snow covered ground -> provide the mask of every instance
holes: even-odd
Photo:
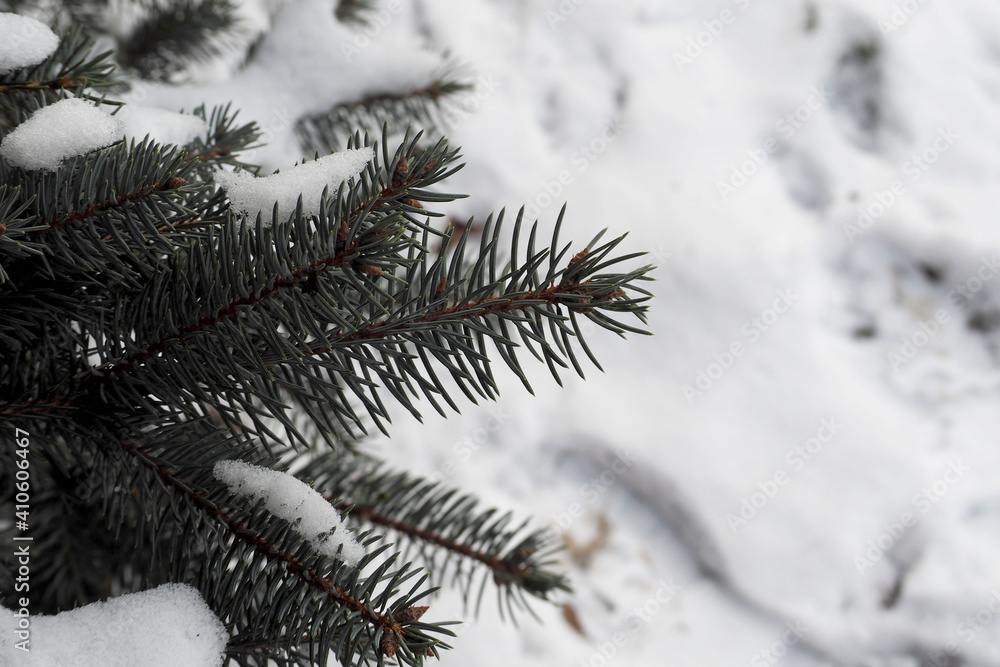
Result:
[[[600,340],[605,369],[560,391],[539,372],[535,399],[511,382],[501,403],[505,426],[462,466],[456,480],[553,521],[577,547],[572,565],[578,595],[572,603],[587,637],[579,636],[553,611],[544,626],[513,631],[482,622],[459,640],[453,664],[506,665],[509,646],[521,652],[517,664],[608,664],[635,665],[1000,665],[1000,528],[999,411],[1000,229],[997,223],[1000,9],[995,3],[716,1],[456,3],[421,2],[431,38],[500,83],[476,116],[452,131],[470,163],[452,187],[475,194],[467,212],[534,202],[540,209],[562,170],[573,179],[554,200],[569,200],[573,234],[582,239],[601,227],[632,231],[629,244],[652,251],[658,269],[649,339]],[[490,406],[420,428],[400,419],[384,451],[399,451],[431,470],[455,456],[453,447],[488,419]],[[551,225],[557,203],[539,213]],[[612,467],[616,450],[632,465]]]
[[[650,250],[657,269],[649,336],[621,340],[596,331],[592,344],[606,369],[558,386],[536,367],[533,397],[508,376],[498,405],[469,406],[446,421],[431,414],[420,425],[400,411],[390,438],[371,443],[381,454],[479,493],[489,502],[532,513],[564,535],[576,595],[567,601],[581,626],[575,631],[560,608],[536,606],[545,623],[502,624],[488,604],[444,658],[445,665],[750,665],[899,667],[1000,665],[1000,229],[1000,6],[990,0],[506,0],[415,0],[404,2],[367,41],[332,21],[327,0],[245,4],[248,20],[273,27],[251,66],[232,77],[223,66],[203,70],[198,85],[144,87],[129,101],[172,109],[229,100],[262,125],[272,144],[253,157],[273,169],[300,159],[291,128],[295,118],[340,101],[419,80],[450,52],[478,81],[477,95],[448,130],[469,164],[447,187],[474,195],[452,209],[463,216],[526,205],[550,228],[564,199],[570,203],[566,235],[585,242],[600,228],[629,232],[628,250]],[[438,620],[461,614],[460,600],[445,594],[427,615]],[[347,57],[342,45],[364,43]]]

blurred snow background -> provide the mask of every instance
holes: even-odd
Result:
[[[301,159],[292,129],[295,119],[342,101],[422,81],[449,56],[463,64],[477,90],[453,111],[447,132],[468,164],[446,187],[473,195],[449,211],[461,218],[524,205],[549,230],[563,201],[569,202],[565,235],[584,243],[599,229],[630,233],[627,250],[648,250],[657,266],[649,336],[622,340],[595,331],[592,344],[607,372],[565,378],[562,390],[536,366],[533,397],[508,373],[499,404],[466,407],[445,421],[430,413],[421,425],[400,410],[389,439],[370,442],[389,462],[441,478],[552,525],[569,545],[564,559],[577,591],[564,608],[536,606],[544,622],[500,623],[488,598],[442,662],[451,665],[835,665],[877,667],[1000,665],[1000,224],[1000,6],[989,0],[462,0],[407,0],[389,4],[369,34],[333,21],[330,0],[245,1],[244,20],[267,34],[250,65],[236,74],[225,60],[195,72],[196,84],[143,86],[127,101],[173,109],[230,101],[262,126],[271,145],[251,157],[271,170]],[[447,593],[430,608],[435,620],[462,616],[461,600]]]

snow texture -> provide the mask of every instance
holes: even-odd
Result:
[[[139,142],[149,135],[152,140],[162,145],[172,144],[178,146],[183,146],[206,134],[209,128],[207,122],[198,116],[174,112],[158,108],[126,104],[114,116],[124,122],[124,137]]]
[[[13,70],[36,65],[50,56],[59,45],[59,38],[49,27],[32,18],[12,13],[0,12],[0,74]]]
[[[7,135],[0,144],[0,154],[11,164],[27,169],[56,170],[64,159],[107,146],[121,139],[124,131],[124,122],[114,117],[92,104],[81,99],[73,98],[63,100],[39,109]]]
[[[7,667],[53,667],[67,665],[79,667],[218,667],[223,663],[225,649],[229,636],[225,627],[206,604],[197,590],[188,584],[166,584],[150,590],[125,595],[50,616],[32,615],[29,619],[30,642],[25,652],[15,646],[20,640],[15,632],[22,620],[13,611],[0,607],[0,665]]]
[[[286,473],[238,461],[219,461],[213,471],[216,478],[227,485],[232,493],[238,496],[264,500],[264,506],[270,513],[291,523],[302,536],[311,542],[317,551],[356,566],[364,554],[364,550],[348,533],[337,510],[326,499],[307,484]]]
[[[359,174],[374,155],[371,146],[338,152],[266,177],[256,177],[246,172],[217,171],[215,182],[225,189],[234,207],[247,213],[254,219],[260,213],[265,224],[269,222],[273,206],[277,201],[279,214],[288,216],[294,209],[301,194],[304,215],[316,215],[319,211],[321,197],[325,187],[332,196],[342,182]]]

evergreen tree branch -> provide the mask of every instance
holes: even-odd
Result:
[[[450,575],[463,592],[466,602],[474,589],[477,570],[490,575],[512,618],[516,608],[530,608],[522,592],[546,601],[557,590],[570,590],[565,577],[550,570],[549,556],[557,549],[545,530],[527,531],[525,522],[513,528],[509,527],[510,513],[499,517],[494,509],[482,510],[473,497],[408,474],[385,469],[381,463],[364,457],[323,452],[295,474],[333,498],[339,498],[336,507],[348,513],[349,520],[387,530],[401,538],[408,546],[403,557],[409,557],[410,546],[415,550],[435,582],[443,582]],[[481,566],[477,568],[467,567],[466,563]]]
[[[286,290],[303,287],[336,269],[348,267],[369,275],[381,275],[381,271],[376,267],[377,255],[360,255],[359,248],[382,236],[387,237],[398,234],[394,227],[376,223],[361,232],[360,225],[369,214],[382,212],[413,189],[430,186],[440,174],[433,173],[436,166],[428,162],[429,169],[396,178],[375,195],[357,204],[347,217],[340,220],[336,227],[336,242],[332,253],[320,257],[289,271],[287,275],[273,281],[251,294],[233,299],[209,315],[204,315],[196,321],[182,326],[124,358],[107,363],[101,370],[104,382],[130,372],[150,358],[166,351],[194,334],[216,326],[225,320],[235,317],[248,308],[256,306]],[[333,236],[333,230],[319,229],[312,233],[319,238]],[[300,230],[304,221],[296,220]],[[405,165],[405,157],[396,163]]]
[[[1,403],[0,415],[3,419],[2,423],[18,417],[26,417],[38,415],[68,415],[78,409],[74,397],[66,396],[59,396],[37,402],[21,403]]]
[[[186,159],[197,162],[199,174],[207,181],[211,174],[222,165],[236,166],[242,169],[256,172],[258,168],[254,165],[242,162],[238,158],[239,153],[256,148],[261,135],[259,127],[253,122],[243,125],[236,125],[237,112],[232,112],[230,105],[213,108],[211,114],[207,114],[203,105],[195,109],[193,113],[206,121],[209,127],[206,137],[197,139],[187,146],[188,152]]]
[[[32,229],[25,229],[23,240],[35,243],[41,257],[27,264],[23,252],[17,263],[4,267],[15,283],[23,283],[26,278],[36,274],[50,278],[71,275],[81,278],[103,274],[101,280],[114,280],[124,285],[137,285],[142,274],[149,271],[144,265],[150,251],[168,252],[188,237],[174,233],[172,223],[204,217],[208,212],[203,204],[210,200],[214,188],[192,178],[196,163],[185,160],[183,152],[146,142],[130,146],[122,142],[111,147],[69,159],[54,172],[32,172],[10,167],[0,159],[0,179],[17,186],[22,216]],[[11,291],[9,280],[0,286],[0,295]],[[53,240],[43,240],[48,236],[59,237]]]
[[[88,77],[72,77],[63,75],[57,79],[40,81],[16,81],[8,83],[0,83],[0,94],[11,94],[19,92],[35,92],[45,90],[51,91],[68,89],[69,90],[75,90],[81,87],[88,85],[89,81]]]
[[[448,396],[439,382],[422,383],[421,370],[414,365],[414,347],[422,360],[422,371],[435,378],[425,355],[433,356],[448,369],[471,400],[475,400],[466,383],[480,395],[491,398],[495,390],[484,341],[491,338],[507,365],[531,388],[517,360],[506,326],[511,325],[532,354],[547,364],[558,382],[557,366],[566,366],[565,356],[582,377],[583,372],[573,352],[571,339],[576,338],[592,361],[600,367],[580,334],[576,314],[583,314],[601,327],[620,334],[645,332],[606,316],[601,311],[632,313],[642,320],[649,293],[635,284],[647,279],[648,265],[622,274],[596,274],[600,270],[643,254],[632,254],[604,261],[624,236],[591,251],[589,247],[571,259],[565,267],[558,269],[558,259],[566,255],[568,246],[553,259],[554,250],[534,251],[535,227],[529,233],[529,256],[519,265],[517,244],[522,235],[520,214],[513,235],[510,268],[497,278],[496,251],[504,214],[494,223],[488,220],[478,262],[463,273],[466,232],[451,259],[442,254],[428,269],[428,261],[410,263],[400,291],[389,296],[387,303],[374,305],[354,322],[326,331],[320,340],[285,351],[265,350],[261,355],[267,367],[291,364],[288,368],[298,370],[302,360],[318,356],[323,364],[344,370],[340,376],[362,400],[369,389],[351,383],[349,376],[355,363],[379,376],[390,387],[395,386],[394,397],[415,412],[401,385],[411,376],[434,405],[433,394]],[[360,357],[350,351],[360,344],[371,345],[380,358]],[[537,270],[547,258],[551,261],[544,280]],[[552,248],[556,248],[562,212],[553,235]],[[377,305],[384,312],[392,307],[390,316],[378,318]],[[384,414],[370,408],[369,413],[377,419]],[[639,292],[639,298],[629,297],[626,290]],[[464,360],[471,363],[474,373],[464,367]],[[450,244],[450,238],[442,246],[445,250]],[[551,335],[555,348],[545,337]]]
[[[116,84],[111,77],[113,69],[109,51],[93,56],[94,40],[78,27],[62,37],[59,45],[50,57],[33,67],[18,69],[0,74],[0,139],[12,128],[27,118],[35,109],[68,96],[85,95],[111,87]]]
[[[30,235],[44,228],[28,211],[31,200],[25,200],[16,186],[5,184],[0,186],[0,291],[4,290],[2,285],[10,279],[4,266],[10,262],[44,254],[44,245],[30,240]]]
[[[64,90],[75,93],[83,89],[98,90],[113,86],[116,82],[110,77],[114,66],[110,59],[111,51],[93,55],[94,40],[79,27],[60,37],[60,42],[53,54],[39,64],[26,68],[16,69],[0,74],[0,94],[10,95],[20,93]]]
[[[121,328],[117,335],[103,338],[96,352],[103,362],[85,376],[84,391],[110,392],[123,403],[161,401],[200,414],[206,403],[235,425],[246,415],[259,436],[274,438],[264,418],[277,419],[289,436],[304,443],[288,412],[289,397],[315,415],[320,405],[346,428],[363,426],[343,392],[353,394],[380,428],[387,414],[377,392],[380,386],[419,417],[410,395],[424,394],[440,412],[435,395],[456,407],[436,375],[431,357],[447,368],[469,399],[496,394],[484,340],[492,339],[504,360],[526,383],[506,327],[516,328],[524,345],[559,378],[557,367],[571,363],[582,376],[570,338],[579,338],[578,313],[617,333],[642,330],[617,322],[600,311],[629,312],[642,318],[644,296],[637,299],[626,296],[644,277],[648,267],[621,274],[595,274],[599,270],[636,256],[604,260],[622,239],[580,253],[561,268],[553,260],[544,279],[537,272],[551,250],[533,251],[535,229],[529,235],[530,257],[497,277],[496,252],[502,220],[489,224],[479,262],[464,271],[464,239],[451,259],[442,255],[428,268],[425,260],[428,230],[413,230],[397,215],[388,214],[367,223],[372,207],[358,208],[339,195],[331,214],[313,222],[294,216],[293,222],[258,231],[250,244],[234,225],[194,246],[185,262],[154,276],[134,313],[119,312],[112,318]],[[333,232],[331,222],[337,206],[366,212],[346,231]],[[259,274],[266,280],[239,288],[236,299],[219,300],[219,287]],[[187,324],[147,318],[148,311],[192,313]],[[512,263],[518,263],[519,217],[511,251]],[[403,275],[386,274],[380,267],[407,266]],[[266,267],[285,265],[277,279]],[[164,286],[177,284],[176,274],[185,280],[171,292]],[[286,255],[294,246],[298,260]],[[583,350],[594,359],[582,338]],[[406,236],[421,232],[421,240]]]
[[[117,324],[115,336],[100,332],[96,352],[103,362],[92,372],[75,374],[83,392],[114,390],[115,399],[127,404],[174,405],[198,417],[207,403],[234,426],[244,414],[262,437],[273,438],[264,418],[276,418],[290,436],[303,442],[288,413],[289,396],[313,415],[321,403],[346,429],[361,422],[344,395],[345,388],[358,399],[380,427],[387,414],[378,396],[379,384],[416,415],[410,396],[422,392],[440,412],[435,395],[456,407],[437,378],[429,357],[446,367],[469,398],[495,394],[484,338],[492,338],[505,362],[525,380],[506,329],[512,325],[533,354],[548,364],[556,378],[565,356],[582,375],[569,338],[579,334],[575,314],[585,314],[601,326],[621,333],[639,330],[607,318],[600,310],[631,312],[642,317],[641,301],[626,296],[648,269],[622,274],[589,275],[633,256],[602,261],[622,239],[579,254],[560,270],[553,261],[543,281],[537,271],[551,250],[533,251],[535,229],[529,235],[530,257],[497,278],[497,247],[502,219],[486,234],[476,266],[464,269],[465,236],[450,259],[442,255],[427,269],[427,226],[415,230],[403,213],[405,199],[441,200],[442,196],[405,186],[414,178],[432,182],[447,173],[447,160],[411,153],[413,169],[400,152],[393,158],[367,176],[366,184],[334,198],[328,214],[313,222],[294,214],[292,222],[256,232],[248,245],[243,231],[231,226],[194,244],[174,269],[165,264],[153,274],[144,292],[131,299],[139,308],[132,313],[121,310],[109,318]],[[265,280],[239,288],[235,299],[218,300],[219,288],[257,275]],[[148,312],[192,313],[188,323],[148,318]],[[521,223],[518,219],[511,254],[515,264]],[[407,267],[402,275],[388,274],[381,267]],[[347,228],[339,210],[357,216]],[[237,316],[242,344],[233,346]],[[267,267],[285,265],[276,279]],[[431,155],[451,156],[441,145]],[[287,255],[293,246],[297,260]]]
[[[408,125],[418,125],[425,131],[438,133],[443,123],[442,113],[444,101],[472,88],[460,79],[453,66],[442,74],[433,78],[429,83],[406,91],[376,94],[336,105],[325,112],[303,116],[296,122],[295,130],[303,149],[307,151],[331,152],[342,149],[345,140],[359,130],[373,132],[386,125],[393,127],[404,127]]]
[[[227,654],[238,665],[325,665],[331,653],[344,664],[419,664],[443,648],[448,623],[422,621],[427,579],[452,579],[467,598],[494,580],[503,613],[566,589],[566,579],[552,569],[550,536],[428,480],[387,470],[356,454],[350,439],[371,420],[384,431],[390,413],[385,394],[419,417],[413,400],[425,397],[438,412],[459,407],[449,394],[457,385],[470,400],[496,395],[489,346],[528,384],[515,352],[525,348],[550,368],[581,368],[576,349],[597,363],[580,332],[583,317],[618,334],[644,331],[616,319],[620,314],[644,319],[648,267],[621,270],[620,239],[600,244],[600,235],[575,256],[557,242],[562,212],[549,247],[536,249],[537,226],[523,226],[520,214],[510,236],[500,233],[504,214],[487,222],[477,252],[467,252],[469,233],[434,231],[432,205],[457,198],[437,189],[456,169],[457,154],[443,139],[424,149],[411,131],[391,154],[385,120],[435,129],[447,116],[447,98],[469,88],[446,74],[412,90],[363,97],[299,123],[299,136],[326,151],[371,143],[357,128],[383,131],[373,159],[357,177],[324,194],[318,215],[276,209],[253,220],[232,210],[211,177],[219,167],[259,171],[239,158],[260,136],[255,124],[238,125],[228,107],[194,110],[210,126],[204,135],[180,147],[124,142],[67,160],[54,172],[26,171],[0,161],[0,421],[32,430],[32,519],[49,527],[32,560],[41,566],[39,603],[46,613],[170,581],[193,581],[232,635]],[[355,527],[368,553],[356,567],[318,552],[293,524],[234,496],[211,472],[223,459],[252,462],[312,479]],[[236,28],[232,0],[137,1],[147,14],[133,34],[120,42],[119,55],[148,76],[168,80],[199,59],[217,54]],[[107,54],[93,56],[91,40],[77,28],[65,36],[53,56],[37,66],[0,75],[0,137],[46,104],[74,95],[111,105],[101,95],[116,86]],[[73,0],[55,8],[59,18],[98,25],[104,0]],[[368,0],[341,0],[335,8],[339,20],[365,20]],[[427,565],[420,570],[374,532],[384,529]],[[0,480],[0,515],[10,510],[15,497],[8,480]],[[10,439],[0,441],[0,469],[10,468],[16,453]]]
[[[346,23],[353,23],[362,24],[366,22],[367,16],[375,7],[373,0],[337,0],[334,14],[337,20]]]
[[[254,527],[262,524],[262,510],[257,507],[240,511],[245,520],[223,507],[225,492],[209,493],[206,476],[197,474],[188,460],[189,474],[182,476],[174,466],[138,443],[109,432],[122,452],[140,467],[157,478],[162,488],[177,497],[227,534],[230,540],[243,543],[256,554],[254,560],[280,569],[284,588],[289,576],[313,593],[307,598],[313,607],[282,615],[282,641],[272,633],[262,632],[261,625],[245,619],[237,622],[237,640],[230,650],[247,641],[272,647],[293,646],[305,636],[317,642],[319,656],[332,649],[345,664],[353,663],[355,656],[379,651],[390,656],[398,651],[400,659],[407,664],[420,665],[426,650],[446,647],[427,632],[448,632],[441,626],[422,624],[407,615],[420,596],[415,595],[419,582],[409,594],[393,597],[401,584],[416,574],[408,564],[394,571],[390,569],[396,558],[386,559],[375,571],[362,577],[358,573],[386,549],[381,548],[370,554],[355,569],[317,555],[278,520],[272,520],[272,528],[262,531]],[[235,616],[245,613],[237,599],[227,602],[218,613],[232,624]],[[232,552],[232,541],[224,541],[218,550],[207,544],[209,563]],[[277,580],[267,578],[269,591],[264,597],[273,599]],[[321,607],[331,603],[347,613],[330,613]],[[204,441],[199,437],[194,442],[202,448]],[[214,586],[224,586],[224,582],[215,581]]]
[[[135,69],[145,78],[165,81],[189,64],[208,60],[221,54],[226,35],[237,27],[235,7],[231,0],[176,0],[167,4],[151,3],[147,5],[148,15],[119,46],[118,57],[121,64]]]
[[[110,379],[120,379],[145,361],[158,367],[154,374],[163,380],[149,378],[149,372],[131,382],[121,400],[146,402],[165,387],[181,392],[179,400],[199,415],[202,402],[214,403],[209,394],[190,395],[178,382],[178,372],[185,377],[202,363],[190,359],[179,368],[164,355],[183,342],[186,354],[203,358],[206,329],[219,330],[210,337],[227,349],[233,340],[226,332],[230,320],[241,319],[240,325],[252,331],[275,330],[266,317],[289,315],[284,304],[268,307],[263,315],[253,313],[280,296],[300,304],[304,295],[316,295],[315,309],[325,312],[341,308],[328,295],[315,292],[322,278],[340,285],[337,298],[360,281],[374,290],[377,264],[392,265],[412,240],[403,232],[413,224],[428,228],[401,207],[416,211],[417,198],[441,202],[443,196],[422,190],[448,175],[454,153],[442,143],[429,150],[418,150],[415,137],[405,142],[387,166],[373,167],[358,186],[333,198],[329,214],[314,222],[294,213],[292,221],[250,234],[238,224],[209,233],[188,252],[175,255],[173,269],[165,265],[152,278],[143,292],[129,299],[139,307],[131,313],[126,301],[108,320],[117,323],[117,335],[98,334],[99,375],[90,378],[83,391],[97,390]],[[292,437],[299,438],[283,405],[287,402],[269,372],[254,380],[239,364],[229,376],[247,378],[272,407],[260,407],[250,391],[240,394],[237,403],[263,433],[269,433],[260,415],[275,414]],[[186,323],[147,317],[153,311],[194,314]],[[249,359],[228,349],[220,355],[235,363],[256,365],[254,352]],[[256,286],[240,287],[236,298],[218,288],[260,278]],[[296,258],[277,280],[270,267],[289,264],[288,249],[294,246]],[[280,325],[292,333],[309,323],[300,317]],[[231,408],[215,405],[224,418],[236,419]],[[408,154],[413,169],[405,173],[399,168]],[[218,385],[218,375],[211,374],[210,386]],[[245,319],[249,316],[261,323],[257,327]],[[163,303],[163,297],[172,297],[173,303]],[[233,388],[231,378],[223,381]]]
[[[33,456],[33,520],[58,512],[62,503],[70,502],[91,527],[85,536],[59,532],[60,521],[53,516],[44,539],[37,539],[32,562],[51,564],[37,579],[63,581],[79,588],[73,591],[47,589],[45,603],[50,613],[67,608],[68,600],[83,602],[108,596],[102,585],[109,569],[132,562],[134,591],[169,580],[197,580],[207,601],[234,635],[228,654],[243,658],[265,647],[279,655],[304,644],[313,662],[324,664],[331,649],[344,664],[354,664],[358,657],[380,663],[395,654],[400,663],[420,666],[424,657],[448,646],[432,635],[451,634],[444,623],[421,623],[419,602],[429,591],[420,592],[425,577],[408,564],[393,569],[399,554],[385,558],[387,545],[373,550],[355,568],[317,553],[283,520],[272,517],[259,506],[234,505],[228,492],[210,473],[214,461],[230,457],[259,459],[250,440],[229,435],[206,420],[149,423],[95,402],[78,421],[18,420],[38,441]],[[83,549],[93,549],[94,572],[67,572]],[[291,598],[295,600],[276,626],[271,615]],[[0,507],[7,507],[14,495],[0,485]],[[6,464],[13,448],[0,446],[0,463]],[[130,558],[123,558],[122,543],[132,542]],[[101,517],[112,533],[105,536],[95,517]],[[365,532],[358,537],[370,545],[375,539]],[[102,550],[119,556],[111,561],[100,555]],[[140,568],[144,558],[149,570]]]
[[[163,192],[175,190],[186,184],[185,180],[178,176],[172,176],[164,182],[155,181],[146,185],[142,185],[131,191],[121,191],[111,194],[102,201],[98,201],[90,204],[84,208],[74,209],[62,214],[57,217],[44,221],[45,227],[40,233],[46,233],[56,230],[66,228],[74,223],[96,217],[109,211],[152,198]]]

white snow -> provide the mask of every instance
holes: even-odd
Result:
[[[109,145],[123,138],[124,123],[89,102],[76,98],[69,98],[39,109],[7,135],[0,144],[0,154],[11,164],[27,169],[55,170],[65,158],[84,154]]]
[[[272,209],[276,201],[280,214],[288,216],[294,209],[301,194],[304,214],[313,215],[318,213],[323,190],[327,188],[331,197],[343,181],[357,176],[374,156],[372,147],[364,147],[331,154],[266,177],[256,177],[246,172],[218,171],[215,176],[215,182],[225,189],[234,207],[247,213],[253,218],[262,212],[264,223],[270,222]]]
[[[209,128],[207,122],[198,116],[170,111],[158,108],[126,104],[114,115],[124,122],[124,137],[140,141],[149,135],[152,140],[163,145],[172,144],[178,146],[183,146],[206,134]]]
[[[0,12],[0,75],[13,70],[33,66],[45,60],[55,51],[59,44],[59,38],[49,27],[35,19],[12,13]]]
[[[364,555],[364,549],[348,533],[337,510],[326,499],[307,484],[286,473],[239,461],[220,461],[214,467],[213,471],[216,478],[227,485],[230,491],[237,496],[264,500],[264,506],[270,513],[291,523],[302,536],[311,542],[317,551],[356,566]]]
[[[25,619],[0,606],[0,665],[7,667],[55,667],[60,666],[91,667],[219,667],[223,663],[225,649],[229,636],[225,627],[206,604],[197,590],[188,584],[166,584],[150,590],[124,595],[51,616],[35,615],[28,617],[28,651],[16,647],[22,640],[14,631],[23,627]]]
[[[414,33],[412,10],[404,3],[395,3],[382,14],[377,30],[342,24],[333,18],[333,0],[244,0],[240,5],[249,40],[254,30],[267,28],[249,64],[223,73],[210,66],[200,69],[198,83],[182,87],[152,82],[143,82],[143,104],[171,109],[189,108],[204,103],[209,107],[236,101],[240,122],[256,121],[262,131],[264,146],[242,155],[246,161],[263,165],[268,172],[290,165],[313,152],[303,152],[296,143],[295,122],[303,115],[323,112],[338,104],[375,95],[425,86],[446,61],[441,55],[421,48],[425,38]],[[401,133],[406,127],[394,128]]]

